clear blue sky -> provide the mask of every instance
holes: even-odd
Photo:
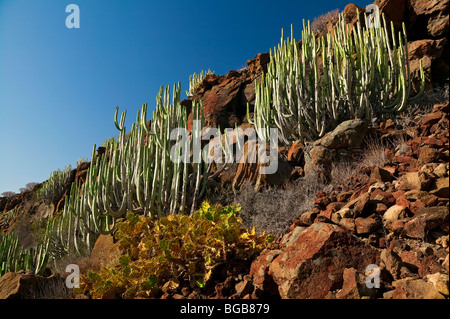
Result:
[[[345,0],[290,1],[286,0],[269,1],[255,0],[198,1],[89,0],[0,0],[0,192],[17,191],[28,182],[41,182],[47,179],[53,170],[62,169],[71,164],[73,168],[81,157],[89,159],[94,144],[100,145],[105,139],[118,135],[113,122],[115,106],[128,110],[127,127],[135,120],[137,110],[146,102],[153,108],[159,87],[181,81],[183,93],[187,88],[190,74],[210,68],[220,75],[246,66],[246,61],[260,52],[267,52],[279,42],[281,27],[288,31],[292,23],[299,39],[302,19],[310,19],[337,8],[341,10],[351,1]],[[80,29],[66,29],[66,6],[72,3],[80,7]],[[352,1],[364,7],[372,1]]]

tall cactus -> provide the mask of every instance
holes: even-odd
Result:
[[[256,96],[253,122],[261,139],[269,139],[269,127],[278,127],[280,141],[286,145],[297,139],[313,140],[320,137],[343,121],[352,118],[361,118],[369,120],[373,115],[389,112],[400,112],[405,109],[410,93],[410,77],[406,34],[405,27],[396,37],[392,22],[389,31],[383,14],[383,25],[378,28],[362,28],[359,20],[351,31],[342,13],[333,32],[317,38],[308,23],[303,22],[302,40],[300,45],[294,38],[293,29],[291,25],[291,38],[284,39],[283,30],[280,44],[274,49],[268,71],[262,78],[260,83],[255,83]],[[425,77],[421,64],[422,88],[417,96],[423,92]]]
[[[34,248],[25,249],[19,246],[18,238],[12,233],[8,234],[4,234],[0,239],[0,277],[7,272],[16,272],[22,270],[30,270],[37,274],[42,274],[46,266],[49,259],[48,248],[49,242],[47,241],[38,245]]]
[[[182,141],[171,140],[173,129],[181,129],[188,134],[188,112],[180,103],[180,83],[173,88],[173,96],[169,87],[161,87],[151,121],[147,125],[147,104],[143,104],[137,115],[136,121],[127,134],[124,124],[126,113],[123,111],[119,124],[117,107],[115,112],[114,123],[120,133],[118,137],[109,139],[103,144],[107,152],[96,158],[96,144],[93,148],[91,162],[84,184],[73,183],[69,195],[66,199],[62,214],[47,224],[47,235],[57,239],[67,253],[75,251],[81,254],[91,250],[99,234],[107,234],[113,231],[117,219],[124,216],[126,212],[131,211],[157,217],[172,213],[192,213],[196,207],[199,200],[204,194],[208,180],[214,174],[209,174],[211,165],[202,161],[202,150],[194,147],[195,143],[201,136],[204,118],[202,104],[194,101],[192,109],[194,125],[188,137]],[[172,161],[171,150],[176,142],[181,142],[183,147],[191,151],[186,153],[182,161]],[[224,153],[227,148],[223,146]]]
[[[213,74],[214,74],[214,71],[211,71],[209,68],[206,72],[202,70],[200,74],[197,75],[196,73],[190,76],[189,81],[189,90],[185,92],[187,96],[190,97],[194,95],[196,90],[198,86],[203,80],[206,76],[206,75]]]

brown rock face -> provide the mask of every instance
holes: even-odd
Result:
[[[425,238],[426,234],[431,230],[445,223],[448,223],[449,218],[449,214],[448,207],[426,207],[419,209],[417,215],[404,225],[404,231],[405,235],[412,238],[416,238],[420,239]]]
[[[296,241],[273,260],[269,267],[269,274],[279,286],[279,290],[281,298],[324,298],[329,292],[342,286],[342,276],[345,268],[354,268],[363,272],[369,264],[376,264],[379,259],[379,252],[375,249],[347,233],[341,227],[327,223],[314,223],[298,237]]]
[[[444,299],[444,296],[441,294],[439,292],[432,283],[425,281],[421,279],[403,279],[397,281],[393,283],[396,287],[392,295],[392,299]]]
[[[238,71],[231,71],[226,75],[222,76],[212,75],[208,75],[200,84],[191,100],[203,101],[205,120],[205,126],[227,128],[244,123],[247,110],[247,102],[253,108],[255,98],[254,85],[254,80],[257,80],[263,72],[267,71],[267,65],[271,59],[269,53],[260,53],[253,59],[247,61],[248,68]],[[188,121],[188,129],[192,129],[192,122],[193,116],[191,112]]]
[[[277,154],[278,160],[276,172],[272,174],[265,174],[260,171],[266,164],[261,163],[260,158],[257,154],[259,154],[259,148],[255,147],[254,143],[247,141],[244,146],[243,153],[245,160],[237,164],[236,173],[233,182],[233,188],[238,188],[247,182],[255,183],[255,189],[259,189],[260,187],[269,185],[273,186],[276,185],[281,186],[287,182],[293,169],[284,159]],[[269,152],[270,146],[268,143],[266,149],[269,156]],[[256,162],[252,163],[251,160],[252,158],[256,158]]]
[[[95,263],[104,267],[108,267],[112,266],[116,262],[118,257],[122,253],[119,247],[119,243],[114,243],[113,236],[109,235],[100,235],[96,242],[89,258]]]
[[[425,38],[426,36],[437,37],[445,36],[445,34],[449,32],[449,0],[430,0],[426,1],[420,0],[408,0],[409,8],[409,14],[410,30],[413,30],[416,36],[421,36]]]
[[[352,150],[358,148],[361,144],[367,131],[368,127],[366,123],[359,119],[354,120],[349,120],[341,123],[332,131],[328,133],[323,137],[315,142],[313,147],[310,151],[305,153],[305,170],[306,174],[314,170],[321,168],[323,171],[324,177],[327,178],[332,162],[336,160],[352,160],[353,154]]]
[[[49,277],[45,277],[32,274],[13,273],[9,272],[0,278],[0,299],[67,299],[71,297],[71,292],[66,286],[63,278],[59,274],[55,274]]]

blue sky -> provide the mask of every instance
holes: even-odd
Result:
[[[335,0],[297,1],[247,1],[243,0],[211,1],[77,0],[0,0],[0,194],[5,191],[17,191],[29,182],[41,182],[47,179],[53,170],[65,168],[69,163],[73,168],[81,157],[89,159],[94,144],[100,145],[105,139],[118,135],[113,122],[115,106],[128,110],[127,127],[135,120],[137,110],[147,101],[153,109],[157,93],[161,85],[172,85],[181,80],[183,93],[187,89],[189,76],[209,68],[220,75],[246,66],[246,61],[260,52],[267,52],[279,42],[281,27],[288,31],[292,23],[299,39],[302,19],[310,19],[337,8],[342,10],[349,1]],[[66,6],[72,3],[78,5],[80,10],[80,29],[66,29]],[[372,1],[352,1],[363,8]]]

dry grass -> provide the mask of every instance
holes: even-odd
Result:
[[[258,232],[264,232],[279,236],[287,231],[294,217],[298,217],[304,212],[311,209],[314,204],[314,199],[317,192],[324,190],[325,186],[320,180],[317,174],[312,173],[307,176],[289,184],[282,188],[278,188],[272,187],[263,189],[260,191],[255,191],[253,186],[248,183],[243,185],[237,192],[234,197],[229,199],[229,204],[234,203],[239,203],[242,207],[240,216],[243,220],[243,226],[248,228],[255,227]]]

